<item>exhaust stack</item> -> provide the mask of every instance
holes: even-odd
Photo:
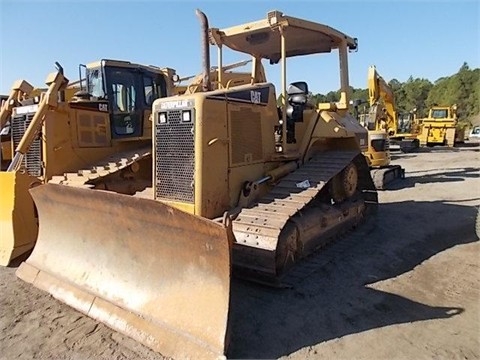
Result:
[[[201,24],[201,32],[202,54],[202,66],[203,72],[202,91],[211,91],[210,70],[210,63],[209,40],[209,27],[208,20],[205,14],[200,10],[196,8],[196,14]]]

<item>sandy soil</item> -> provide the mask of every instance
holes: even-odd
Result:
[[[479,147],[456,150],[437,149],[413,154],[394,155],[394,163],[402,165],[406,171],[406,179],[396,182],[380,194],[380,204],[377,217],[304,262],[293,274],[299,279],[292,289],[272,289],[233,279],[231,296],[231,341],[228,358],[352,359],[480,359],[480,244],[474,233],[475,206],[480,205]],[[13,268],[0,268],[0,359],[163,359],[160,355],[74,310],[16,278]]]

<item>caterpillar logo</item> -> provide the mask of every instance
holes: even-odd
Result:
[[[226,99],[231,102],[247,103],[252,104],[256,104],[264,106],[268,103],[269,95],[269,87],[256,87],[252,89],[238,91],[234,91],[228,92],[224,94],[218,94],[207,96],[208,99],[225,101]]]
[[[251,102],[255,104],[257,104],[261,103],[261,93],[262,92],[258,91],[251,90],[250,93]]]

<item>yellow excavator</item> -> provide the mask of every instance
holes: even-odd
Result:
[[[428,116],[429,117],[418,119],[421,131],[418,136],[421,146],[428,146],[443,145],[454,148],[456,137],[461,137],[459,133],[464,130],[458,130],[456,129],[458,121],[457,118],[457,106],[455,104],[451,106],[433,106],[429,109]]]
[[[419,141],[416,133],[409,133],[401,132],[399,128],[399,121],[396,109],[394,95],[392,90],[383,78],[377,73],[375,66],[370,66],[368,76],[368,82],[370,105],[375,104],[370,108],[369,115],[369,119],[377,119],[376,122],[381,130],[387,131],[390,149],[394,146],[399,148],[402,152],[408,152],[419,148]]]
[[[349,113],[348,51],[357,49],[357,40],[328,26],[271,11],[260,21],[222,29],[209,28],[205,14],[196,10],[202,26],[202,82],[199,92],[158,99],[153,103],[153,165],[151,198],[124,195],[96,187],[95,180],[84,183],[89,188],[49,182],[30,190],[39,214],[39,233],[36,246],[28,259],[16,271],[17,276],[82,312],[133,338],[166,356],[178,358],[217,358],[225,356],[229,340],[228,321],[231,273],[275,287],[297,262],[336,236],[358,224],[376,210],[377,194],[363,152],[368,134]],[[308,84],[302,80],[287,84],[287,61],[296,56],[330,53],[337,51],[339,58],[341,96],[338,102],[315,104],[309,100]],[[251,84],[213,89],[210,77],[209,41],[218,48],[218,69],[222,68],[222,50],[226,48],[252,55]],[[276,89],[272,83],[259,81],[262,59],[281,64],[281,107],[277,106]]]
[[[389,149],[396,148],[404,152],[409,152],[419,148],[420,144],[419,140],[417,136],[419,132],[416,120],[412,114],[399,114],[396,109],[395,102],[394,93],[387,83],[379,74],[376,70],[375,66],[370,66],[368,73],[368,81],[369,99],[370,107],[368,116],[366,117],[371,126],[386,132],[388,137],[388,143]],[[398,124],[405,124],[407,115],[410,133]]]
[[[391,165],[391,157],[389,145],[389,134],[395,133],[396,129],[388,128],[388,124],[396,123],[396,114],[394,107],[393,94],[384,80],[378,73],[375,66],[369,66],[368,73],[369,113],[364,115],[362,124],[368,131],[368,148],[364,153],[371,171],[372,178],[377,189],[385,189],[387,184],[397,179],[404,178],[404,169],[398,165]],[[358,119],[358,105],[361,105],[357,100],[353,102]]]
[[[1,113],[2,126],[9,120],[14,155],[7,169],[0,172],[0,186],[2,193],[0,204],[0,265],[6,266],[15,258],[31,249],[35,243],[38,229],[36,210],[28,190],[46,182],[67,182],[73,186],[85,186],[86,182],[94,180],[98,186],[124,193],[132,193],[151,185],[151,145],[152,127],[149,118],[153,101],[157,98],[174,94],[173,80],[175,73],[173,69],[139,65],[124,61],[102,60],[86,65],[86,84],[67,101],[65,94],[68,83],[59,64],[58,71],[49,75],[46,81],[48,89],[32,97],[33,87],[25,81],[17,81],[14,85],[10,96]]]

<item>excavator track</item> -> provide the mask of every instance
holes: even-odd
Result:
[[[146,146],[141,148],[126,151],[113,154],[94,165],[86,169],[81,169],[76,172],[65,173],[60,176],[53,176],[49,183],[75,187],[93,188],[95,183],[97,183],[102,180],[129,167],[133,164],[145,159],[145,160],[151,158],[151,146]]]
[[[251,207],[242,209],[233,222],[233,230],[236,241],[233,247],[233,264],[240,276],[255,281],[277,286],[284,271],[299,259],[311,253],[317,248],[326,244],[334,236],[358,224],[367,211],[375,207],[378,201],[374,185],[368,173],[368,167],[362,155],[357,152],[337,151],[331,151],[317,154],[306,164],[282,179],[270,192]],[[330,180],[352,163],[357,166],[358,178],[357,194],[351,199],[335,204],[325,201],[315,205],[313,200],[317,199],[321,193],[326,194]],[[279,256],[290,263],[288,267],[279,263]],[[286,252],[286,256],[281,255]]]
[[[405,170],[401,166],[397,165],[392,165],[390,166],[376,169],[372,169],[370,172],[376,189],[380,190],[384,190],[386,187],[386,185],[398,179],[403,179],[405,176]]]

